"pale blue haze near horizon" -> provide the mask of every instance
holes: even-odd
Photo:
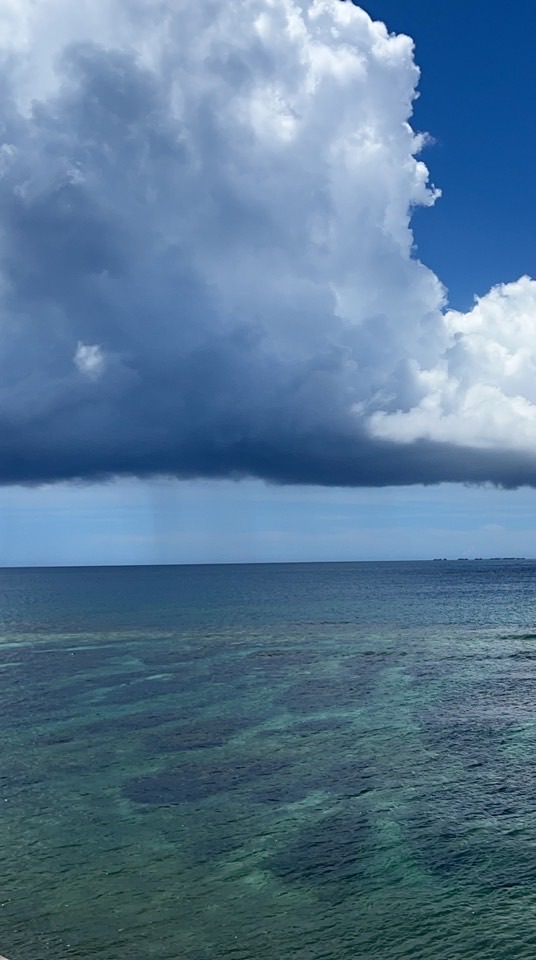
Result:
[[[380,489],[349,489],[269,486],[259,481],[144,482],[132,480],[96,486],[61,484],[34,490],[0,488],[1,566],[256,562],[418,559],[513,556],[534,557],[536,553],[536,491],[528,488],[517,491],[450,485]]]

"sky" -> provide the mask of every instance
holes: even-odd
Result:
[[[508,16],[504,4],[376,0],[359,7],[346,0],[174,0],[42,0],[9,0],[0,7],[0,76],[3,104],[0,144],[0,565],[393,559],[470,556],[534,556],[536,457],[536,287],[532,232],[535,221],[533,104],[536,73],[531,46],[536,9],[525,0]]]

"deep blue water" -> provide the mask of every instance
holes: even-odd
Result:
[[[452,562],[0,570],[0,656],[2,740],[0,775],[0,950],[13,960],[126,960],[136,955],[163,960],[366,960],[444,960],[533,958],[536,944],[536,561]]]

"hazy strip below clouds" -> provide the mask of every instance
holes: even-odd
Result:
[[[391,35],[359,8],[334,0],[98,0],[15,0],[0,11],[1,75],[4,108],[0,152],[0,481],[7,483],[106,478],[113,475],[252,476],[287,483],[376,485],[488,480],[509,486],[536,482],[535,282],[527,278],[493,290],[466,315],[446,310],[442,283],[413,255],[409,213],[415,205],[432,206],[438,195],[419,156],[425,140],[410,129],[411,108],[419,76],[410,38]]]

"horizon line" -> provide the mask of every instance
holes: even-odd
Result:
[[[305,560],[260,560],[256,561],[242,560],[200,561],[182,561],[143,563],[75,563],[33,564],[0,564],[0,570],[38,570],[61,569],[114,569],[137,568],[186,567],[239,566],[316,565],[351,564],[432,563],[487,562],[536,562],[536,557],[518,556],[499,556],[495,556],[398,558],[371,559]]]

